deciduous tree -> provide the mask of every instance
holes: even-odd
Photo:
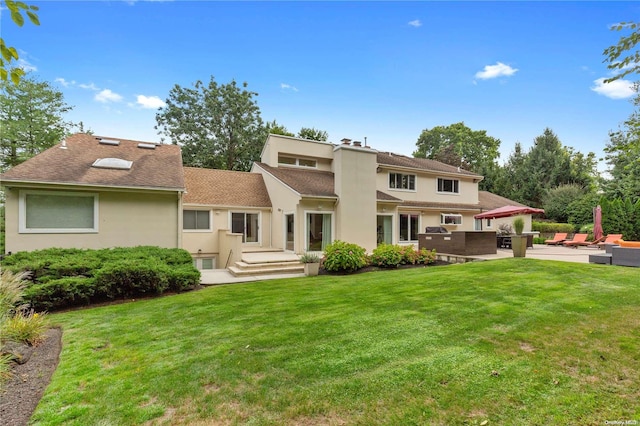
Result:
[[[636,47],[640,41],[640,24],[633,22],[623,22],[612,26],[613,30],[618,31],[631,30],[630,34],[622,36],[617,44],[606,48],[603,53],[605,57],[604,61],[607,65],[609,69],[616,71],[616,74],[605,81],[610,82],[640,71],[640,53]]]
[[[64,120],[63,115],[73,108],[64,102],[63,94],[54,88],[47,82],[37,80],[26,74],[16,85],[9,81],[0,82],[0,151],[2,155],[1,166],[3,170],[21,163],[36,154],[58,143],[72,131],[74,125]]]
[[[254,98],[258,93],[246,90],[247,83],[243,83],[241,88],[234,80],[227,84],[218,84],[212,76],[208,84],[198,81],[189,89],[176,84],[171,90],[165,106],[156,115],[156,128],[160,134],[168,137],[173,144],[181,145],[184,164],[190,166],[234,170],[249,170],[253,161],[257,160],[266,138],[267,132],[260,115],[260,110]]]
[[[311,140],[322,141],[327,141],[328,135],[326,131],[320,130],[313,127],[309,128],[303,126],[298,133],[297,137]]]
[[[489,179],[480,183],[480,189],[493,190],[499,155],[500,140],[490,136],[483,130],[472,130],[461,122],[446,126],[437,126],[431,129],[424,129],[416,142],[417,150],[412,154],[416,157],[433,159],[489,177]]]
[[[21,68],[17,67],[11,68],[11,64],[19,59],[19,55],[17,49],[11,46],[7,46],[3,37],[0,37],[0,81],[6,81],[10,78],[14,84],[18,84],[19,80],[26,73]],[[9,12],[13,22],[21,28],[24,24],[25,20],[23,12],[32,24],[36,25],[40,25],[39,19],[36,13],[39,9],[37,6],[24,4],[24,2],[11,0],[0,0],[0,10],[5,6]]]

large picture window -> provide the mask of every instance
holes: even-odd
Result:
[[[444,225],[461,225],[462,223],[462,215],[458,214],[449,213],[447,214],[443,213],[442,215],[441,213],[441,224]]]
[[[389,189],[398,189],[415,191],[415,186],[416,176],[411,174],[389,173]]]
[[[448,193],[459,194],[459,180],[454,179],[438,178],[437,181],[437,192],[442,193]]]
[[[207,210],[183,210],[183,230],[210,230],[210,212]]]
[[[37,191],[22,191],[19,197],[19,232],[24,233],[85,233],[98,231],[98,195],[94,194],[67,192]]]
[[[419,215],[417,214],[399,213],[399,225],[400,229],[399,236],[400,241],[409,241],[413,242],[418,241],[419,219]]]

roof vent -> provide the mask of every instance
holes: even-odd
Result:
[[[351,139],[345,138],[344,138],[341,140],[342,144],[346,145],[350,145],[351,141]]]
[[[107,169],[129,170],[134,162],[130,161],[117,158],[98,158],[92,165],[92,167]]]
[[[156,147],[156,145],[151,143],[138,143],[137,147],[143,149],[155,149]]]
[[[99,139],[99,143],[105,145],[119,146],[120,142],[119,140],[108,139],[103,138]]]

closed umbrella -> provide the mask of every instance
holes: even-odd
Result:
[[[594,220],[594,226],[593,230],[594,234],[594,240],[597,240],[603,237],[602,220],[602,212],[601,207],[599,204],[598,206],[594,208],[593,212]]]

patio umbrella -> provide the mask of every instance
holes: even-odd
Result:
[[[487,211],[474,216],[475,219],[491,219],[507,217],[519,215],[529,214],[544,213],[543,209],[534,208],[525,206],[506,206]]]
[[[602,223],[602,212],[601,207],[602,206],[598,205],[593,210],[594,222],[594,226],[593,230],[594,236],[594,240],[598,240],[598,239],[602,238],[603,234]]]

